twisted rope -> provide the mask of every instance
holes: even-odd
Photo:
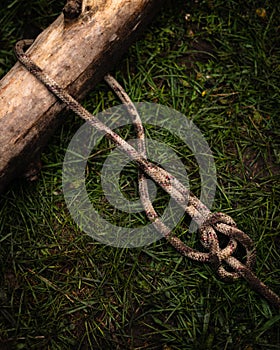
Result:
[[[236,224],[231,217],[222,213],[213,213],[190,191],[172,175],[160,167],[148,161],[146,156],[145,137],[141,119],[133,103],[120,85],[111,75],[107,74],[104,79],[126,106],[130,114],[137,133],[137,149],[134,148],[84,108],[70,95],[29,58],[24,52],[24,48],[31,45],[34,40],[20,40],[15,47],[15,52],[19,61],[24,65],[26,69],[45,85],[48,89],[52,93],[83,119],[93,125],[97,130],[105,132],[105,137],[111,140],[139,166],[138,178],[139,182],[139,190],[141,201],[147,216],[154,226],[179,253],[193,260],[211,263],[215,268],[218,275],[223,279],[232,281],[242,277],[248,282],[251,288],[267,299],[270,304],[277,308],[280,308],[280,297],[259,280],[252,270],[256,255],[252,239],[242,231],[238,229]],[[196,250],[186,245],[177,237],[172,236],[172,231],[161,220],[150,201],[146,177],[148,175],[168,193],[185,211],[198,224],[201,242],[206,252]],[[241,262],[233,256],[239,244],[246,250],[245,263]],[[227,237],[227,247],[221,248],[217,233]]]

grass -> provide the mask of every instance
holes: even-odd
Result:
[[[231,284],[220,281],[209,266],[186,260],[163,240],[141,248],[129,249],[110,247],[97,242],[79,230],[69,215],[62,193],[62,167],[65,151],[73,135],[83,122],[67,111],[68,120],[56,131],[42,157],[42,169],[37,181],[17,180],[0,197],[0,277],[0,349],[165,349],[278,349],[280,342],[279,314],[263,299],[251,290],[243,279]],[[114,73],[134,101],[148,101],[172,107],[191,118],[200,129],[212,150],[217,168],[218,186],[213,209],[228,213],[255,242],[258,252],[256,274],[276,292],[280,293],[279,278],[279,221],[280,199],[279,94],[280,44],[279,3],[275,1],[217,1],[191,2],[171,1],[160,13],[140,40],[132,46]],[[63,2],[36,1],[8,1],[0,10],[1,25],[0,72],[3,76],[16,61],[11,48],[19,38],[29,36],[45,28],[61,10]],[[93,200],[100,204],[98,208],[109,220],[118,224],[142,224],[146,217],[124,215],[102,200],[102,191],[98,180],[102,165],[109,153],[111,145],[104,141],[95,150],[95,154],[88,163],[88,185]],[[148,127],[147,135],[166,143],[175,151],[187,168],[192,191],[199,195],[201,183],[195,158],[182,142],[167,132]],[[95,114],[119,102],[103,82],[94,89],[82,103]],[[136,169],[128,165],[122,175],[125,196],[137,198]],[[173,231],[190,244],[199,247],[198,239],[194,235],[187,235],[188,221],[186,217]],[[159,212],[165,204],[166,197],[160,190],[155,201]],[[130,130],[125,128],[119,131],[128,138]]]

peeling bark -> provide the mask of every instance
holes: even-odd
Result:
[[[69,0],[64,8],[63,13],[46,29],[38,36],[28,53],[32,59],[74,97],[79,100],[85,96],[89,89],[96,85],[115,64],[152,18],[158,8],[165,1],[147,0],[83,0]],[[33,76],[21,64],[17,63],[0,82],[0,193],[4,190],[10,181],[22,173],[31,162],[35,161],[55,129],[62,121],[58,114],[65,106],[60,102]]]

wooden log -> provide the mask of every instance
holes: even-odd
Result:
[[[163,1],[152,0],[69,0],[62,14],[46,29],[38,36],[28,52],[31,58],[74,97],[79,100],[110,71],[129,46],[143,30]],[[59,101],[33,76],[21,64],[17,63],[0,82],[0,193],[4,190],[10,181],[24,172],[40,153],[55,129],[62,121],[58,114],[66,106]]]

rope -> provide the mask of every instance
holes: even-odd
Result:
[[[193,260],[211,263],[214,267],[219,277],[228,281],[232,281],[242,277],[247,281],[252,289],[263,296],[273,307],[280,308],[280,297],[259,280],[252,270],[256,257],[256,253],[252,239],[242,231],[238,229],[236,224],[231,217],[222,213],[212,213],[199,199],[173,176],[162,168],[148,161],[146,156],[145,139],[144,129],[137,111],[134,105],[122,87],[111,75],[107,74],[104,79],[128,109],[137,132],[137,150],[90,113],[51,78],[26,55],[23,48],[32,44],[33,40],[23,40],[16,43],[15,50],[18,60],[24,65],[26,69],[39,79],[48,89],[78,115],[96,128],[105,132],[105,136],[111,140],[139,166],[139,190],[141,201],[147,216],[154,226],[179,253]],[[202,245],[206,252],[196,250],[188,246],[177,237],[173,236],[171,231],[162,221],[150,201],[146,178],[147,174],[172,197],[198,225]],[[243,263],[233,256],[240,244],[246,251],[245,263]],[[218,233],[228,239],[227,246],[222,249],[218,238]]]

